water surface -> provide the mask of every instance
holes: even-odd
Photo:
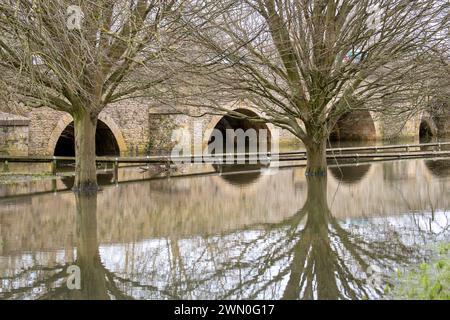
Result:
[[[450,160],[414,160],[383,162],[329,168],[328,179],[306,178],[302,167],[235,174],[229,171],[205,175],[105,185],[97,197],[76,197],[71,191],[51,192],[65,187],[70,181],[58,181],[56,189],[51,188],[52,181],[0,186],[0,298],[7,299],[281,299],[342,299],[383,298],[384,287],[397,268],[405,268],[428,259],[437,243],[450,240]],[[66,268],[74,264],[81,268],[81,290],[68,290]],[[137,168],[130,168],[126,174],[147,175]]]

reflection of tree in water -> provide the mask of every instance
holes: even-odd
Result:
[[[373,287],[371,283],[367,283],[367,278],[371,276],[369,267],[374,264],[383,269],[389,269],[401,262],[407,260],[410,252],[403,244],[399,243],[397,248],[393,251],[386,251],[386,243],[382,241],[374,241],[370,242],[356,236],[344,229],[332,215],[327,205],[326,184],[326,179],[310,178],[308,182],[308,196],[305,204],[298,214],[306,218],[304,228],[296,232],[297,241],[292,249],[289,280],[283,294],[284,299],[312,299],[316,298],[323,299],[354,299],[374,296],[374,291],[380,295],[382,288]],[[294,224],[291,228],[296,228]]]
[[[200,286],[207,281],[215,283],[209,289],[211,293],[216,293],[216,298],[264,298],[303,299],[353,299],[378,296],[382,294],[383,287],[375,287],[366,281],[370,274],[369,266],[374,265],[383,270],[392,270],[395,266],[406,262],[413,257],[413,250],[389,235],[389,241],[395,241],[388,251],[385,240],[365,241],[362,237],[356,236],[342,227],[332,215],[327,205],[326,179],[316,178],[308,178],[308,196],[305,205],[296,215],[281,223],[264,226],[264,230],[255,235],[249,235],[234,243],[229,243],[222,254],[237,251],[235,256],[224,261],[214,259],[214,264],[218,266],[208,277],[204,276],[202,280],[186,279],[186,283],[196,283]],[[201,256],[218,257],[218,252],[202,253]],[[234,277],[238,278],[234,287],[229,287],[228,281]],[[216,245],[208,244],[209,248],[221,249],[221,245],[219,241]],[[222,290],[215,286],[223,284]]]
[[[162,239],[151,240],[140,243],[112,247],[109,253],[114,257],[122,256],[124,263],[120,268],[108,259],[108,248],[104,247],[100,254],[97,236],[96,197],[77,197],[78,229],[78,244],[75,262],[49,267],[34,267],[30,270],[15,274],[13,281],[22,279],[21,284],[3,294],[3,298],[84,299],[127,299],[131,298],[164,299],[229,299],[233,298],[298,299],[356,299],[366,297],[373,298],[382,295],[382,284],[374,285],[366,280],[370,275],[369,266],[375,265],[385,272],[417,259],[421,256],[421,250],[417,243],[405,241],[394,226],[378,225],[362,221],[358,230],[358,224],[347,227],[333,217],[327,203],[326,178],[307,178],[308,190],[306,204],[294,215],[283,222],[260,225],[224,235],[209,236],[180,239],[175,235]],[[66,267],[76,263],[81,269],[81,291],[69,291],[66,286]],[[37,275],[32,285],[28,285],[31,274]]]
[[[251,229],[224,235],[198,239],[171,239],[166,244],[169,248],[164,252],[162,244],[140,256],[133,262],[142,266],[135,273],[133,283],[159,283],[167,292],[148,292],[146,298],[213,298],[222,299],[241,298],[330,299],[354,299],[366,297],[380,297],[384,289],[382,284],[375,285],[367,279],[372,276],[369,267],[373,265],[386,272],[393,271],[395,267],[417,260],[421,255],[417,244],[405,244],[395,228],[387,226],[366,225],[363,232],[346,230],[332,215],[327,205],[326,180],[318,178],[308,178],[308,198],[303,208],[291,218],[280,223],[257,226]],[[148,261],[159,261],[148,270]],[[166,258],[171,263],[163,263]],[[367,232],[373,233],[367,237]]]
[[[22,299],[31,297],[41,299],[70,299],[103,300],[112,297],[124,299],[129,298],[116,287],[114,275],[108,272],[103,265],[100,258],[97,234],[97,197],[95,196],[76,196],[77,210],[77,227],[78,245],[76,251],[76,260],[73,262],[68,262],[50,267],[36,265],[17,274],[10,280],[22,283],[26,285],[12,289],[5,294],[4,298]],[[67,268],[72,265],[77,265],[81,271],[81,290],[69,290],[67,286]],[[28,279],[34,279],[30,285]]]

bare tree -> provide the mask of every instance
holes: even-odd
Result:
[[[305,144],[308,156],[307,175],[326,175],[326,140],[339,118],[352,111],[367,110],[395,115],[409,111],[427,95],[429,81],[435,71],[428,52],[441,44],[448,37],[444,30],[449,27],[448,1],[423,0],[411,1],[391,0],[222,0],[215,5],[222,7],[222,14],[205,16],[203,21],[191,29],[199,44],[217,60],[221,67],[211,74],[209,82],[214,88],[235,93],[237,97],[248,100],[261,111],[263,121],[270,122],[291,132]]]
[[[430,99],[429,104],[425,106],[426,110],[429,114],[439,126],[437,134],[440,136],[447,136],[450,132],[446,125],[446,123],[450,117],[450,44],[450,40],[448,40],[441,46],[433,50],[432,55],[435,65],[435,72],[436,76],[429,81],[429,86],[433,89],[433,93]],[[450,36],[450,27],[447,32]]]
[[[18,101],[29,107],[48,107],[69,113],[74,117],[76,161],[76,176],[74,190],[81,192],[93,192],[97,191],[95,156],[95,134],[98,116],[107,104],[143,94],[148,98],[162,93],[160,86],[174,75],[176,68],[170,61],[182,42],[183,35],[177,32],[181,15],[188,22],[189,14],[185,9],[185,1],[133,0],[67,1],[35,0],[0,0],[0,7],[0,86],[1,94],[13,101]]]

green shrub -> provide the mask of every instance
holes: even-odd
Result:
[[[436,259],[429,263],[424,263],[405,274],[398,273],[394,288],[391,290],[390,294],[391,298],[398,299],[429,300],[450,300],[450,243],[439,246]]]

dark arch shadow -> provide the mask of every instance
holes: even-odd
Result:
[[[114,156],[120,154],[120,150],[117,142],[112,131],[105,123],[98,119],[95,141],[96,139],[96,156]],[[72,121],[64,130],[58,140],[54,152],[54,156],[60,156],[75,157],[75,143],[74,124]]]
[[[372,117],[369,111],[365,110],[357,111],[352,111],[342,115],[336,123],[330,134],[329,138],[332,145],[336,145],[336,142],[343,142],[345,147],[345,142],[359,142],[361,143],[376,139],[376,131],[374,122]]]
[[[234,152],[242,152],[257,151],[261,152],[270,151],[271,143],[271,134],[269,129],[265,123],[254,121],[259,117],[256,113],[247,109],[237,109],[233,112],[237,112],[243,116],[239,118],[235,115],[228,114],[222,117],[215,126],[214,129],[220,131],[222,140],[221,144],[223,147],[223,152],[230,152],[230,150],[226,150],[226,145],[234,145]],[[245,137],[245,150],[239,149],[239,138],[227,136],[227,129],[231,129],[236,130],[241,129],[245,132],[249,132],[246,130],[255,130],[256,134],[253,136],[250,135]],[[220,141],[215,141],[216,137],[213,135],[209,138],[208,145],[208,150],[210,154],[215,154],[214,146]],[[260,133],[264,133],[260,130],[266,130],[266,141],[261,141]],[[266,146],[265,148],[262,147],[264,142]],[[229,139],[234,139],[234,141],[229,141]],[[251,146],[254,147],[252,150]]]
[[[254,118],[258,118],[257,114],[247,109],[237,109],[233,112],[237,112],[244,116],[239,118],[229,114],[222,117],[213,128],[221,133],[220,137],[221,141],[215,141],[217,138],[213,133],[208,142],[208,152],[215,155],[217,144],[223,146],[222,152],[231,152],[227,149],[227,145],[234,145],[234,152],[240,153],[249,152],[265,152],[270,151],[271,143],[271,136],[270,131],[266,124],[258,122],[252,121]],[[239,186],[249,185],[254,183],[260,178],[261,174],[260,169],[268,166],[264,163],[251,161],[243,161],[244,163],[213,164],[214,169],[218,172],[222,173],[221,177],[227,182],[232,185]],[[228,129],[236,130],[241,129],[245,132],[252,129],[255,130],[254,135],[245,136],[244,150],[242,150],[242,141],[238,141],[237,136],[231,137],[226,133]],[[265,130],[266,134],[266,142],[259,141],[265,136],[260,136],[260,130]],[[234,139],[234,141],[230,141],[227,139]],[[246,116],[253,119],[245,118]]]
[[[435,134],[432,129],[430,124],[426,120],[422,120],[420,124],[419,131],[419,141],[422,143],[427,143],[432,141]]]

